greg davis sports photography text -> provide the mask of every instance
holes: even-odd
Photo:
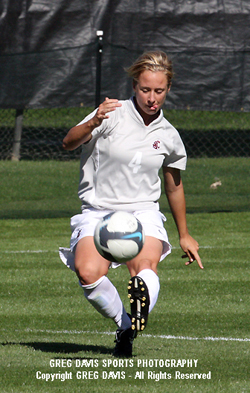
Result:
[[[106,380],[119,379],[124,380],[128,379],[132,380],[141,379],[158,381],[163,380],[211,380],[212,376],[211,371],[202,369],[198,359],[121,359],[87,359],[81,358],[77,359],[56,358],[50,359],[47,370],[37,370],[34,377],[42,382],[52,383],[57,380],[64,382],[71,380]]]

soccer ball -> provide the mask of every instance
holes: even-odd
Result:
[[[130,260],[139,254],[143,246],[145,238],[142,226],[139,220],[131,213],[120,211],[116,211],[105,216],[100,220],[95,229],[94,238],[95,245],[99,253],[106,259],[113,262],[124,263]]]

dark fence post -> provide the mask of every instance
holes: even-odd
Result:
[[[16,111],[15,124],[14,137],[12,153],[11,158],[12,161],[19,161],[20,157],[21,138],[22,130],[23,114],[23,110],[21,109],[17,109]]]
[[[100,105],[101,87],[101,67],[102,57],[103,37],[103,31],[99,30],[96,33],[96,34],[98,38],[98,46],[97,50],[96,67],[96,88],[95,103],[95,107],[97,107]]]

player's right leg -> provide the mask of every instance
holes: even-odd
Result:
[[[75,269],[84,292],[85,297],[96,310],[105,317],[113,319],[117,326],[116,339],[115,356],[123,356],[128,357],[132,356],[132,343],[135,335],[131,328],[131,320],[126,312],[117,290],[106,275],[107,275],[110,263],[110,262],[103,258],[97,251],[94,244],[93,237],[87,236],[78,241],[75,251]]]
[[[95,247],[93,237],[91,236],[87,236],[80,239],[77,244],[75,250],[75,270],[78,277],[82,285],[88,285],[92,284],[98,280],[103,276],[107,275],[109,268],[110,262],[103,258],[98,252]]]

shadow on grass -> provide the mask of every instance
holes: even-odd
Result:
[[[12,342],[8,342],[6,343],[2,343],[3,346],[10,346],[14,345],[19,346],[30,347],[37,351],[40,351],[48,353],[70,354],[74,353],[85,352],[92,352],[98,354],[112,354],[113,350],[112,348],[108,348],[103,346],[93,345],[82,345],[69,343],[51,342],[16,342],[18,343]]]
[[[187,206],[187,214],[207,214],[226,213],[240,213],[249,212],[250,210],[250,205],[244,205],[240,207],[235,207],[230,209],[226,209],[222,207],[217,209],[210,207],[205,208],[197,206],[196,208],[188,208]],[[167,216],[169,214],[171,214],[170,210],[165,208],[162,208],[161,211],[163,214]]]
[[[178,129],[181,136],[187,151],[188,157],[192,158],[205,157],[215,158],[222,157],[249,157],[250,134],[249,130],[232,130],[224,129],[216,130],[212,129],[205,131],[197,130],[190,130]]]
[[[69,218],[76,214],[80,214],[80,209],[78,210],[70,211],[54,210],[48,211],[50,210],[42,211],[44,210],[37,211],[19,210],[16,211],[12,210],[0,211],[0,219],[42,219],[53,218],[51,219],[58,218]]]
[[[46,211],[25,211],[27,210],[19,211],[8,211],[0,212],[0,220],[15,219],[21,219],[26,220],[33,219],[31,220],[38,219],[50,219],[65,218],[69,219],[76,214],[80,214],[80,208],[79,210],[65,211],[56,210]],[[187,214],[214,213],[219,213],[250,212],[250,205],[243,204],[242,206],[235,206],[231,208],[226,209],[222,207],[218,207],[217,209],[213,207],[205,206],[207,207],[199,206],[192,208],[187,208]],[[170,214],[170,208],[161,208],[162,213],[167,215]]]

